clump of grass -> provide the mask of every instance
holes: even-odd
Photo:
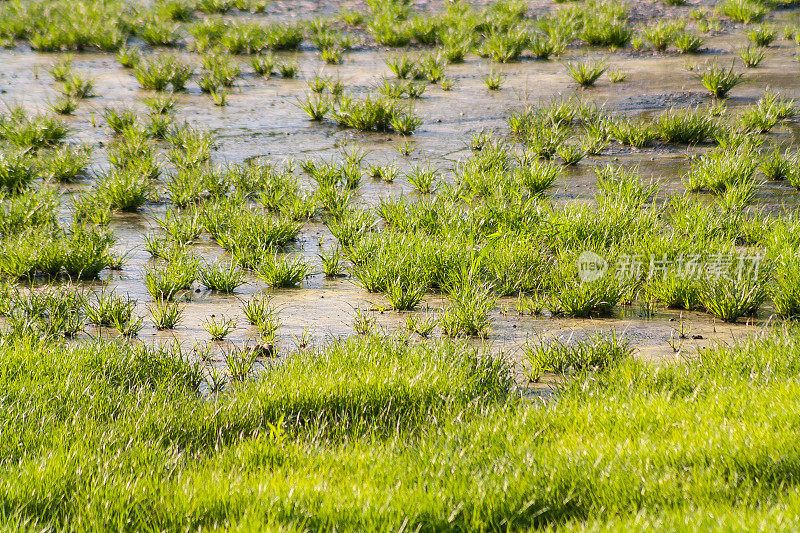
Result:
[[[795,40],[797,33],[798,28],[797,25],[787,25],[783,27],[781,33],[783,38],[789,41]]]
[[[150,309],[151,317],[155,325],[156,329],[160,330],[173,329],[180,323],[183,317],[184,310],[177,302],[166,299],[157,298],[149,308]]]
[[[0,189],[15,194],[19,193],[28,188],[34,180],[36,173],[36,168],[31,157],[24,151],[15,149],[0,150]]]
[[[408,180],[414,187],[417,191],[423,194],[429,194],[435,192],[437,181],[437,175],[431,164],[426,165],[415,165],[406,176]]]
[[[105,108],[103,114],[107,124],[114,134],[118,135],[122,133],[126,130],[133,127],[137,121],[137,114],[132,109],[126,108],[121,109]]]
[[[659,186],[650,181],[646,183],[637,175],[636,171],[613,165],[593,167],[597,178],[597,186],[599,190],[596,200],[602,211],[608,215],[609,209],[626,209],[630,208],[639,209],[650,204],[655,193],[659,190]]]
[[[371,177],[391,184],[399,176],[399,168],[393,163],[386,165],[375,164],[369,166],[368,173]]]
[[[439,51],[442,57],[447,61],[454,64],[459,63],[463,63],[466,56],[471,51],[472,37],[464,32],[450,32],[441,36],[442,46]]]
[[[223,88],[216,89],[216,88],[209,91],[209,95],[214,105],[219,107],[223,107],[227,105],[228,92]]]
[[[257,276],[273,287],[278,287],[285,288],[297,286],[300,282],[312,273],[312,265],[308,264],[300,255],[293,259],[286,257],[280,257],[276,254],[268,254],[264,255],[255,268]]]
[[[765,4],[757,0],[724,0],[717,5],[720,12],[737,22],[748,24],[754,22],[761,20],[766,14],[769,11]]]
[[[738,54],[747,68],[756,68],[766,56],[766,53],[763,48],[753,47],[750,45],[740,48]]]
[[[445,75],[446,62],[444,58],[437,53],[432,53],[418,60],[411,75],[416,79],[426,79],[431,83],[438,83]]]
[[[421,119],[414,114],[410,109],[397,111],[396,110],[390,120],[390,126],[398,134],[406,136],[410,135],[417,129],[421,122]]]
[[[213,341],[221,341],[236,329],[236,321],[231,318],[226,318],[223,314],[219,318],[213,314],[201,324],[203,328],[208,333]]]
[[[73,98],[82,99],[93,96],[94,83],[94,79],[87,77],[75,72],[70,72],[61,82],[60,90],[65,96]]]
[[[777,31],[771,27],[762,25],[747,32],[748,37],[756,46],[763,47],[769,46],[777,37]]]
[[[377,319],[373,314],[357,308],[355,309],[352,324],[353,328],[356,334],[365,336],[374,332],[377,324]]]
[[[800,172],[797,168],[793,168],[787,177],[787,181],[788,181],[790,185],[796,189],[800,190]]]
[[[107,146],[107,155],[114,172],[133,172],[136,178],[149,179],[156,179],[160,174],[160,165],[156,158],[154,146],[150,142],[145,131],[137,127],[125,129],[120,136]]]
[[[326,89],[331,79],[330,77],[326,77],[316,74],[306,82],[309,88],[312,92],[320,94]]]
[[[413,70],[415,62],[409,55],[405,54],[389,57],[384,59],[385,63],[390,70],[397,78],[402,79],[409,77]]]
[[[522,164],[514,170],[514,175],[515,179],[526,192],[532,197],[539,197],[552,187],[556,180],[560,177],[563,172],[558,166],[550,162],[544,162],[537,159],[527,164]]]
[[[722,276],[716,279],[705,279],[700,285],[699,295],[702,306],[709,312],[725,322],[734,322],[740,317],[747,314],[755,314],[759,307],[767,297],[767,293],[763,281],[759,279],[754,280],[748,279],[733,279]]]
[[[212,14],[220,14],[225,13],[233,7],[233,2],[230,0],[197,0],[194,5],[195,9],[199,10],[205,13]]]
[[[620,4],[607,4],[612,6],[609,11],[602,11],[584,19],[583,27],[578,36],[592,46],[604,46],[614,48],[620,48],[625,46],[632,38],[634,31],[627,23],[627,16],[616,9]]]
[[[565,48],[564,42],[558,38],[535,35],[530,41],[529,48],[536,59],[543,60],[548,60],[552,56],[557,56],[561,54]]]
[[[605,61],[583,61],[579,62],[567,62],[565,66],[570,77],[582,87],[586,87],[593,86],[596,82],[608,68]]]
[[[569,132],[567,128],[548,119],[546,120],[537,121],[537,127],[526,128],[524,140],[527,148],[526,153],[542,159],[550,159],[555,156],[560,146],[565,143],[569,136]]]
[[[490,71],[483,76],[483,80],[487,88],[491,91],[496,91],[501,89],[505,79],[505,75],[501,71],[495,70],[493,67]]]
[[[390,98],[399,98],[405,95],[410,89],[414,90],[413,87],[420,86],[424,87],[424,85],[418,84],[413,84],[410,82],[400,82],[396,83],[386,78],[383,78],[376,88],[382,94]]]
[[[778,116],[769,106],[759,105],[755,105],[746,108],[737,118],[738,125],[742,132],[752,132],[765,133],[771,130],[778,122]]]
[[[136,30],[139,37],[146,43],[152,46],[173,46],[177,38],[177,31],[178,25],[169,20],[145,19]]]
[[[104,288],[86,307],[86,315],[88,320],[93,324],[100,326],[112,326],[116,324],[123,324],[128,323],[131,319],[136,306],[136,301],[126,296],[119,296],[113,290],[109,291]]]
[[[244,284],[244,273],[238,268],[234,262],[217,262],[213,264],[207,263],[200,266],[198,270],[198,278],[203,285],[210,289],[226,293],[230,293],[234,292],[236,288]]]
[[[276,58],[271,54],[258,54],[260,55],[255,55],[250,58],[250,64],[256,74],[263,76],[268,78],[274,69],[276,64]]]
[[[790,250],[781,254],[774,262],[773,282],[769,289],[769,295],[778,314],[786,319],[795,319],[800,318],[800,264]]]
[[[304,38],[303,26],[299,24],[284,23],[272,24],[268,29],[267,40],[267,46],[273,50],[295,50],[302,42]]]
[[[172,144],[173,148],[168,153],[168,157],[172,163],[176,165],[179,170],[187,171],[192,170],[202,170],[210,158],[211,151],[214,146],[214,137],[210,132],[200,130],[186,126],[178,128],[173,128],[167,136],[166,140]]]
[[[335,80],[333,79],[330,80],[327,86],[327,90],[332,94],[330,95],[339,96],[343,93],[345,86],[345,82],[338,77]]]
[[[412,33],[410,24],[404,20],[398,20],[395,14],[386,11],[382,11],[375,14],[368,25],[368,29],[378,43],[383,46],[398,48],[408,45],[412,38]]]
[[[760,182],[746,181],[734,185],[727,188],[723,193],[719,195],[718,204],[721,208],[723,213],[727,214],[740,212],[748,206],[752,204],[755,198]]]
[[[563,143],[556,150],[556,152],[562,160],[562,164],[566,166],[572,166],[577,164],[585,157],[586,153],[582,147],[578,145],[570,143]]]
[[[662,276],[656,276],[649,280],[645,291],[647,296],[661,302],[671,309],[695,310],[700,308],[699,285],[698,280],[672,272]]]
[[[0,255],[0,272],[4,278],[15,280],[31,280],[36,273],[39,260],[39,251],[33,239],[29,238],[31,229],[15,237],[6,239],[0,248],[2,255]]]
[[[737,185],[750,181],[759,163],[758,158],[751,147],[740,147],[735,149],[729,148],[721,148],[702,156],[692,164],[687,178],[684,182],[688,190],[692,191],[707,190],[720,194]]]
[[[334,110],[334,118],[342,125],[361,130],[370,130],[385,131],[389,129],[391,118],[394,114],[396,105],[392,100],[368,96],[362,100],[358,100],[350,96],[343,96]]]
[[[306,95],[306,100],[298,100],[298,106],[308,114],[310,120],[315,121],[322,121],[327,113],[333,108],[333,104],[330,99],[323,95],[317,94],[310,95]]]
[[[135,318],[123,323],[116,323],[112,326],[124,337],[128,337],[128,338],[137,336],[143,327],[144,323],[142,317],[137,317]]]
[[[97,228],[91,228],[80,225],[73,229],[66,242],[66,252],[64,256],[64,268],[66,272],[72,279],[79,280],[95,279],[103,269],[109,266],[112,261],[110,253],[110,248],[114,241],[113,233]]]
[[[732,64],[729,70],[717,64],[711,64],[704,69],[698,76],[703,86],[714,96],[718,98],[725,98],[729,91],[741,83],[743,77],[743,73],[735,72]]]
[[[202,226],[198,212],[194,210],[190,210],[182,212],[178,212],[170,210],[162,216],[155,219],[156,223],[169,238],[170,242],[179,245],[183,245],[191,243],[198,238],[202,230]]]
[[[364,19],[364,14],[358,11],[344,7],[339,10],[339,14],[338,16],[341,21],[351,26],[359,26],[363,23]]]
[[[657,137],[657,133],[648,121],[638,121],[631,119],[619,119],[613,121],[610,126],[611,133],[615,139],[622,144],[640,148],[649,146]]]
[[[633,349],[628,340],[612,331],[608,333],[600,332],[589,335],[585,338],[574,342],[562,341],[557,339],[550,343],[527,344],[524,349],[524,359],[527,364],[527,371],[530,381],[538,382],[543,372],[548,372],[562,374],[579,374],[589,371],[597,372],[607,370],[631,359],[633,354]]]
[[[333,110],[334,119],[340,124],[347,127],[364,131],[374,130],[379,131],[387,131],[392,130],[404,135],[412,134],[420,124],[420,119],[408,108],[398,105],[394,99],[384,98],[379,98],[369,95],[363,99],[358,99],[348,96],[341,97]]]
[[[703,33],[719,32],[721,28],[721,21],[716,13],[699,13],[696,17],[698,30]]]
[[[391,306],[395,310],[401,311],[414,309],[422,300],[427,291],[426,284],[416,279],[404,279],[402,276],[389,281],[385,290],[385,295]]]
[[[530,42],[530,38],[528,34],[525,30],[520,29],[503,32],[494,32],[487,36],[477,49],[478,56],[489,57],[493,61],[504,63],[516,60],[520,55],[528,46]]]
[[[174,107],[176,103],[174,95],[168,94],[164,94],[158,93],[145,98],[142,101],[147,107],[151,109],[153,113],[160,114],[168,114]]]
[[[689,32],[683,32],[675,38],[674,43],[673,43],[680,53],[685,54],[692,54],[698,52],[706,40],[704,38]]]
[[[207,54],[202,57],[201,62],[205,70],[205,72],[201,79],[206,78],[205,84],[211,89],[215,86],[232,87],[241,71],[239,65],[229,56],[225,54]]]
[[[110,208],[122,211],[136,211],[146,202],[154,199],[155,190],[154,185],[149,176],[142,175],[136,167],[125,170],[112,170],[99,176],[95,191],[99,198],[105,201]]]
[[[492,294],[488,286],[471,279],[465,282],[454,281],[449,293],[450,305],[439,315],[439,323],[444,333],[452,338],[463,335],[482,337],[487,337],[492,320],[489,314],[495,305],[496,299]]]
[[[229,375],[232,381],[242,383],[246,381],[251,375],[255,367],[257,356],[257,352],[253,350],[244,349],[234,346],[230,346],[224,350],[224,357],[228,370]]]
[[[175,91],[179,91],[185,88],[186,83],[193,73],[192,67],[185,63],[176,56],[167,54],[157,56],[152,59],[139,61],[133,68],[134,74],[139,82],[144,88],[159,91],[164,91],[170,84]]]
[[[567,278],[563,279],[552,293],[550,305],[551,311],[573,317],[586,318],[593,316],[610,316],[615,306],[623,297],[625,289],[618,281],[606,277],[590,282],[582,282]]]
[[[598,132],[587,132],[581,143],[584,151],[587,155],[598,155],[609,145],[609,135],[602,134]]]
[[[778,120],[783,120],[797,115],[798,111],[794,100],[781,96],[780,94],[768,89],[757,103],[756,107],[762,109],[765,113],[773,116]]]
[[[330,65],[337,65],[343,63],[343,55],[344,51],[342,47],[336,46],[331,46],[320,49],[320,58],[326,63]]]
[[[615,84],[624,82],[627,78],[627,73],[620,70],[610,71],[608,75],[611,82]]]
[[[243,312],[249,323],[257,327],[261,334],[268,338],[274,337],[280,325],[279,315],[278,310],[271,306],[269,298],[255,297],[247,301],[242,307]]]
[[[70,96],[65,95],[49,105],[50,109],[55,113],[61,115],[71,115],[78,107],[78,100]]]
[[[655,127],[658,134],[666,143],[696,144],[715,139],[721,129],[714,118],[704,109],[697,108],[693,110],[668,110],[656,119]]]
[[[296,61],[284,61],[276,65],[277,70],[283,78],[290,79],[295,78],[299,72],[299,68]]]
[[[148,118],[148,122],[143,125],[145,133],[148,137],[155,139],[161,140],[165,140],[174,122],[173,116],[167,114],[151,113]]]
[[[411,83],[411,82],[405,85],[405,94],[410,98],[414,99],[421,98],[426,91],[427,87],[424,83]]]
[[[340,251],[336,246],[327,251],[322,250],[317,254],[322,264],[324,273],[326,277],[336,277],[344,275],[345,271],[345,267],[342,255]]]
[[[38,158],[37,165],[38,169],[42,176],[48,179],[63,183],[73,181],[85,172],[91,158],[91,147],[87,145],[81,145],[76,147],[66,145],[46,151]],[[2,166],[0,163],[0,181],[7,182],[2,177],[3,173]]]
[[[198,84],[200,88],[203,93],[210,93],[216,91],[220,89],[220,81],[216,77],[209,73],[203,73],[198,80]]]
[[[427,314],[423,317],[419,317],[412,314],[407,316],[405,322],[407,330],[412,333],[415,333],[423,338],[427,338],[431,336],[436,327],[437,319],[435,315],[431,314]]]
[[[123,68],[130,69],[134,68],[141,60],[141,53],[138,48],[123,46],[117,51],[116,58],[118,62]]]
[[[398,152],[402,155],[406,157],[410,156],[414,152],[416,148],[410,140],[406,140],[398,146]]]
[[[72,64],[73,56],[69,54],[50,65],[47,69],[48,72],[56,82],[64,82],[73,71]]]
[[[646,27],[643,31],[644,36],[651,44],[656,51],[661,52],[666,51],[667,47],[674,43],[675,39],[682,33],[685,27],[685,23],[681,21],[660,21],[656,23]]]
[[[83,291],[72,286],[58,287],[45,286],[39,290],[23,294],[18,291],[18,287],[12,283],[5,283],[2,288],[3,304],[2,312],[5,324],[4,335],[7,339],[19,338],[20,333],[36,338],[41,342],[58,342],[61,337],[73,338],[85,329],[86,321],[82,311],[86,304],[86,296]]]
[[[12,107],[0,122],[0,137],[12,145],[21,148],[35,150],[55,146],[62,142],[70,130],[65,123],[59,118],[47,115],[29,115],[20,107]]]
[[[759,168],[767,179],[775,181],[784,180],[791,175],[794,169],[800,165],[800,159],[796,153],[789,154],[780,152],[780,150],[776,149],[765,156],[760,165]]]
[[[157,300],[162,299],[171,300],[182,291],[188,290],[197,277],[199,263],[197,259],[186,254],[171,260],[166,266],[150,265],[145,268],[145,285],[152,297]]]

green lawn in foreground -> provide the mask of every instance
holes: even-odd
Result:
[[[659,368],[627,359],[600,372],[568,377],[556,400],[543,405],[518,399],[503,363],[483,358],[457,343],[436,341],[418,346],[376,337],[353,339],[295,357],[261,374],[255,381],[235,384],[211,398],[199,395],[200,370],[171,351],[151,350],[107,342],[71,347],[21,336],[2,342],[0,377],[0,512],[7,527],[167,530],[224,527],[329,530],[501,530],[545,526],[596,529],[796,528],[798,524],[799,408],[800,343],[792,333],[778,333],[770,338],[703,352],[699,359]]]

